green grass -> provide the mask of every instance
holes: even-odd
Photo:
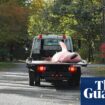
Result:
[[[15,67],[17,65],[11,62],[0,62],[0,71],[2,69],[6,69]]]
[[[91,69],[90,67],[90,71],[93,75],[98,76],[105,77],[105,67],[92,67]]]

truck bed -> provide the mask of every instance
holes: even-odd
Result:
[[[83,66],[87,66],[87,61],[83,60],[81,62],[75,63],[70,63],[56,62],[47,61],[41,60],[43,61],[33,60],[28,60],[27,58],[26,63],[26,64],[31,65],[39,65],[43,64],[48,65],[74,65]]]

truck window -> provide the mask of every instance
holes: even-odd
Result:
[[[73,51],[72,44],[72,43],[71,39],[67,39],[63,40],[62,38],[60,39],[61,38],[57,39],[52,38],[40,39],[42,40],[35,38],[37,39],[34,39],[32,47],[32,53],[38,54],[42,53],[39,51],[52,51],[50,50],[56,51],[60,51],[61,49],[60,45],[59,44],[60,41],[64,41],[65,45],[66,43],[67,48],[69,51]]]
[[[64,42],[66,45],[68,50],[72,52],[73,51],[72,40],[70,39],[65,39]]]
[[[32,47],[32,53],[40,54],[38,53],[40,53],[41,41],[42,40],[34,39]]]
[[[46,50],[61,50],[59,43],[59,41],[62,41],[59,39],[44,39],[43,49]]]
[[[58,46],[60,44],[57,42],[60,42],[56,39],[51,40],[53,39],[45,39],[44,42],[44,46],[55,46],[53,45]]]

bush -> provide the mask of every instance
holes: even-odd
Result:
[[[9,53],[8,49],[4,48],[1,48],[0,51],[0,60],[4,61],[5,60],[8,58],[9,54]]]
[[[78,50],[78,52],[83,59],[87,59],[88,57],[88,50],[85,46],[85,48],[82,48]]]

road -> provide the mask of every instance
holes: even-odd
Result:
[[[25,64],[23,63],[19,63],[16,68],[8,69],[10,70],[1,71],[0,74],[0,105],[80,105],[80,91],[79,87],[74,88],[67,85],[66,82],[64,85],[63,83],[57,86],[53,86],[52,84],[46,82],[42,82],[40,87],[34,86],[29,86],[28,83],[28,71]],[[83,70],[84,76],[89,76],[89,74],[85,72],[88,70],[84,69]]]

